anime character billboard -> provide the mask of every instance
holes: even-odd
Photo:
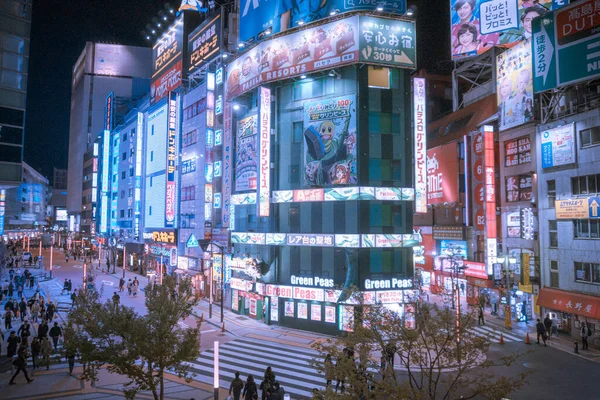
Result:
[[[246,117],[238,122],[236,142],[235,182],[235,190],[239,191],[256,190],[257,186],[257,174],[258,168],[257,145],[258,123],[258,116],[257,114]]]
[[[305,186],[316,187],[351,184],[357,183],[356,159],[356,95],[351,95],[350,95],[304,103],[304,130],[305,146],[304,150]]]

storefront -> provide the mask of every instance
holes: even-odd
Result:
[[[491,290],[493,287],[493,281],[488,278],[487,272],[485,264],[471,261],[464,261],[465,268],[464,273],[467,278],[467,292],[466,296],[468,304],[472,306],[491,304]]]
[[[265,284],[237,278],[230,278],[229,283],[231,290],[231,308],[233,312],[242,315],[246,315],[254,319],[260,320],[264,319],[265,313],[267,312],[268,302],[265,298]]]
[[[581,294],[554,289],[542,288],[537,299],[537,305],[544,308],[542,315],[550,314],[551,318],[557,318],[558,330],[567,333],[575,337],[580,337],[581,322],[586,322],[593,332],[600,328],[600,298],[588,295]]]

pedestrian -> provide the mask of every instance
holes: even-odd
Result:
[[[552,333],[555,333],[557,338],[558,336],[559,338],[558,331],[558,320],[555,315],[552,319]]]
[[[18,284],[17,289],[17,298],[22,298],[23,296],[23,286],[22,284]]]
[[[52,353],[52,347],[50,343],[50,342],[46,336],[44,336],[41,340],[40,345],[41,343],[41,351],[42,357],[46,365],[46,370],[48,370],[50,365],[50,357]]]
[[[327,354],[324,361],[324,368],[326,383],[326,389],[330,386],[332,382],[335,377],[334,371],[334,367],[331,354]],[[385,359],[383,356],[382,358],[382,362],[383,364]]]
[[[120,297],[116,290],[112,296],[112,300],[115,308],[115,311],[117,311],[119,306],[120,301]]]
[[[5,321],[5,330],[12,329],[12,322],[13,314],[11,309],[6,309],[4,317]]]
[[[546,340],[545,327],[543,323],[541,322],[539,318],[538,317],[536,326],[537,338],[537,343],[539,346],[540,342],[540,338],[541,336],[544,343],[544,346],[546,346]]]
[[[73,289],[72,288],[72,282],[70,278],[68,281],[68,286],[67,293],[70,294],[70,293]]]
[[[27,304],[24,297],[22,297],[20,302],[19,303],[19,309],[21,320],[23,323],[27,314]]]
[[[485,323],[484,316],[483,307],[481,306],[479,307],[478,316],[478,325],[484,325],[485,327]]]
[[[69,252],[66,252],[65,255],[65,259],[67,264],[69,261]]]
[[[71,377],[73,372],[75,361],[75,352],[70,344],[65,343],[65,358],[67,359],[69,367],[69,375],[71,375]]]
[[[23,342],[28,342],[29,339],[28,339],[31,334],[31,327],[28,321],[25,321],[19,328],[17,332],[17,336],[18,335],[22,338]]]
[[[240,400],[240,396],[243,389],[244,385],[243,381],[240,378],[240,373],[236,371],[234,380],[231,382],[229,390],[229,396],[232,396],[232,400]]]
[[[110,273],[110,261],[111,260],[107,259],[106,264],[107,270],[107,274]]]
[[[50,329],[49,334],[49,335],[52,339],[55,351],[56,350],[57,350],[58,341],[60,337],[61,335],[62,337],[62,330],[59,326],[57,322],[54,322],[54,326]]]
[[[7,294],[10,299],[11,297],[12,299],[15,287],[15,286],[12,280],[13,280],[13,276],[11,274],[10,281],[10,282],[8,286]]]
[[[393,367],[394,365],[394,360],[397,349],[394,343],[390,342],[386,345],[385,350],[386,354],[388,363]]]
[[[277,381],[275,381],[273,385],[274,387],[273,396],[274,394],[275,400],[284,400],[285,390],[281,387],[279,382]]]
[[[582,350],[587,350],[588,348],[588,337],[591,336],[591,329],[587,326],[586,322],[582,322],[581,325],[581,334],[582,346]]]
[[[39,303],[38,301],[34,301],[31,306],[30,309],[32,322],[38,322],[38,316],[40,308]]]
[[[262,392],[262,400],[266,400],[266,392],[269,390],[273,389],[273,385],[275,380],[275,375],[272,370],[271,366],[267,366],[267,367],[264,374],[263,380],[260,385],[260,388]]]
[[[253,375],[249,374],[247,378],[243,391],[244,400],[257,400],[258,398],[258,393],[257,389],[256,384],[254,381]]]
[[[51,323],[54,317],[55,309],[54,303],[51,301],[50,301],[47,306],[46,314],[47,316],[46,320],[47,319]]]
[[[22,371],[26,378],[27,383],[31,383],[35,379],[30,379],[27,372],[26,367],[28,355],[27,347],[21,347],[18,352],[17,358],[12,363],[17,369],[15,373],[9,381],[9,385],[15,384],[14,380],[21,371]]]
[[[29,279],[30,289],[33,289],[35,282],[35,278],[32,273],[32,275],[30,275]]]
[[[6,341],[7,343],[7,358],[11,359],[12,358],[17,354],[17,350],[18,346],[21,341],[14,330],[12,331],[11,331],[9,336]]]
[[[551,331],[552,329],[552,321],[550,318],[550,314],[547,314],[543,322],[547,333],[548,337],[551,337],[552,333]]]
[[[139,283],[136,278],[132,284],[132,288],[133,296],[136,297],[137,297],[138,290],[139,286]]]
[[[68,290],[68,280],[69,279],[65,278],[63,283],[63,287],[61,293],[62,296],[66,290],[67,292]]]
[[[41,324],[38,327],[38,337],[41,341],[45,337],[47,337],[49,330],[49,328],[46,320],[43,320]]]
[[[125,282],[124,278],[122,276],[119,281],[119,292],[122,292],[124,290]]]
[[[33,370],[35,370],[37,367],[36,361],[40,354],[41,350],[41,345],[40,340],[36,337],[35,336],[31,344],[31,353]]]
[[[132,287],[133,283],[132,283],[131,279],[129,279],[127,284],[128,294],[129,295],[133,294],[132,293]]]

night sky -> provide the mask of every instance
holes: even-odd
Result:
[[[25,137],[25,161],[51,180],[53,167],[67,168],[71,79],[72,68],[87,41],[97,41],[130,45],[149,45],[140,32],[162,8],[166,0],[35,0],[33,8]],[[434,71],[450,67],[449,56],[449,0],[408,1],[419,6],[417,47],[419,67]],[[174,0],[170,4],[178,6],[180,1]]]

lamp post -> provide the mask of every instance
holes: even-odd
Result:
[[[213,378],[214,396],[214,400],[218,400],[219,398],[219,345],[219,341],[214,341],[214,374]]]
[[[505,273],[506,281],[506,299],[507,303],[505,306],[505,328],[512,329],[512,325],[511,300],[511,296],[509,288],[510,285],[509,280],[510,269],[510,265],[516,263],[517,259],[514,257],[501,254],[496,258],[499,263],[503,264]]]
[[[224,319],[224,276],[225,272],[224,259],[224,248],[210,240],[199,240],[200,246],[205,253],[209,249],[209,245],[217,247],[220,251],[221,265],[221,318],[220,322],[223,323]],[[210,305],[212,305],[212,288],[213,284],[212,273],[210,274],[211,278]],[[212,307],[209,306],[209,317],[212,317]],[[213,268],[211,263],[211,272]]]

